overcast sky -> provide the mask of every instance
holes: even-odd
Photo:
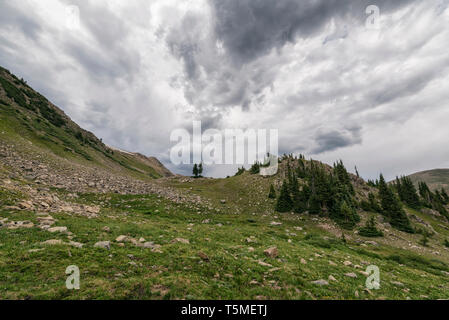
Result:
[[[185,167],[175,167],[169,162],[170,132],[176,128],[191,128],[193,120],[201,120],[204,128],[254,128],[279,129],[279,152],[298,153],[329,163],[341,158],[351,171],[357,165],[363,178],[374,178],[382,171],[388,178],[427,169],[449,167],[449,0],[359,0],[130,0],[30,1],[0,0],[0,64],[19,76],[61,108],[76,122],[114,147],[156,156],[173,171],[186,174]],[[377,30],[366,26],[368,5],[377,5],[380,10]],[[207,168],[207,175],[224,176],[235,173],[235,167],[215,166]],[[79,26],[73,16],[74,4],[79,10]]]

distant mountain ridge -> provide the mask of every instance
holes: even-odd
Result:
[[[428,170],[419,172],[409,175],[412,181],[416,184],[420,181],[426,182],[430,189],[434,190],[443,188],[449,191],[449,169],[434,169],[432,170]]]

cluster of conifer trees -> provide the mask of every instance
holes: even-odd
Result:
[[[331,169],[316,161],[306,161],[303,155],[296,157],[285,154],[280,162],[286,161],[286,173],[278,197],[274,185],[270,185],[269,198],[276,199],[276,212],[288,212],[316,214],[328,216],[344,228],[351,229],[360,221],[357,209],[381,214],[396,229],[410,233],[416,232],[412,226],[402,205],[404,204],[416,210],[426,207],[436,210],[449,220],[449,215],[445,207],[449,204],[449,197],[444,189],[432,192],[424,181],[420,183],[418,191],[409,177],[397,178],[393,184],[387,184],[382,174],[376,181],[368,181],[369,185],[376,188],[378,192],[369,192],[367,200],[357,201],[351,178],[342,161],[337,162]],[[360,231],[367,236],[382,236],[381,232],[376,229],[374,215]]]
[[[449,214],[446,209],[445,206],[449,205],[449,196],[443,188],[439,191],[437,190],[434,192],[431,191],[428,186],[425,182],[419,182],[419,194],[421,198],[421,205],[428,208],[433,209],[437,211],[444,216],[449,220]]]
[[[276,203],[276,210],[279,212],[287,212],[292,211],[298,213],[302,213],[307,211],[311,214],[323,214],[327,215],[343,227],[349,229],[354,227],[361,220],[356,211],[357,203],[354,198],[355,192],[349,174],[341,161],[337,162],[332,170],[326,170],[324,165],[315,161],[305,161],[305,157],[301,155],[297,158],[290,155],[287,158],[287,173],[282,185],[279,196]],[[270,187],[269,197],[272,197],[275,192],[273,187]],[[290,165],[296,163],[296,165]]]

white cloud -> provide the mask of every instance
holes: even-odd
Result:
[[[242,35],[226,35],[224,25],[233,22],[232,12],[216,10],[215,3],[208,1],[157,0],[153,1],[48,1],[21,1],[20,5],[10,2],[0,4],[0,56],[1,64],[25,79],[64,110],[78,123],[114,146],[157,156],[169,165],[170,132],[177,127],[190,127],[192,119],[203,119],[205,128],[279,128],[281,152],[304,152],[318,159],[330,162],[342,158],[351,170],[355,164],[366,177],[373,178],[381,171],[388,177],[436,167],[448,166],[449,153],[446,149],[449,96],[445,89],[449,85],[447,48],[449,44],[448,1],[434,0],[423,2],[401,1],[394,10],[381,10],[381,30],[367,30],[357,11],[352,18],[340,9],[316,23],[304,17],[297,23],[294,11],[287,16],[299,31],[286,38],[278,38],[277,29],[289,26],[271,22],[272,13],[264,13],[270,24],[264,25],[255,20],[241,21]],[[66,25],[65,7],[78,4],[80,11],[80,28],[75,30]],[[235,167],[207,168],[209,173],[222,176],[234,173]],[[263,34],[263,27],[271,28],[267,34]],[[285,8],[276,8],[279,12],[286,14]],[[227,13],[224,20],[217,15]]]

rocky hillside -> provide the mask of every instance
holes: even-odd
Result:
[[[449,169],[436,169],[432,170],[424,171],[413,174],[409,176],[416,185],[421,181],[426,182],[431,190],[438,190],[443,188],[449,191]]]
[[[60,109],[54,105],[39,93],[30,88],[24,80],[18,78],[7,70],[0,67],[0,142],[4,148],[11,147],[17,152],[30,159],[34,155],[38,157],[43,164],[52,167],[56,167],[63,163],[67,164],[71,167],[80,165],[89,169],[94,169],[121,176],[130,176],[144,180],[172,176],[171,172],[164,167],[157,159],[147,157],[141,154],[126,152],[107,146],[93,134],[81,128],[75,123]],[[8,161],[8,165],[16,168],[18,164]],[[32,170],[40,168],[34,164]],[[98,181],[91,181],[92,184]],[[65,175],[62,170],[61,175]]]

